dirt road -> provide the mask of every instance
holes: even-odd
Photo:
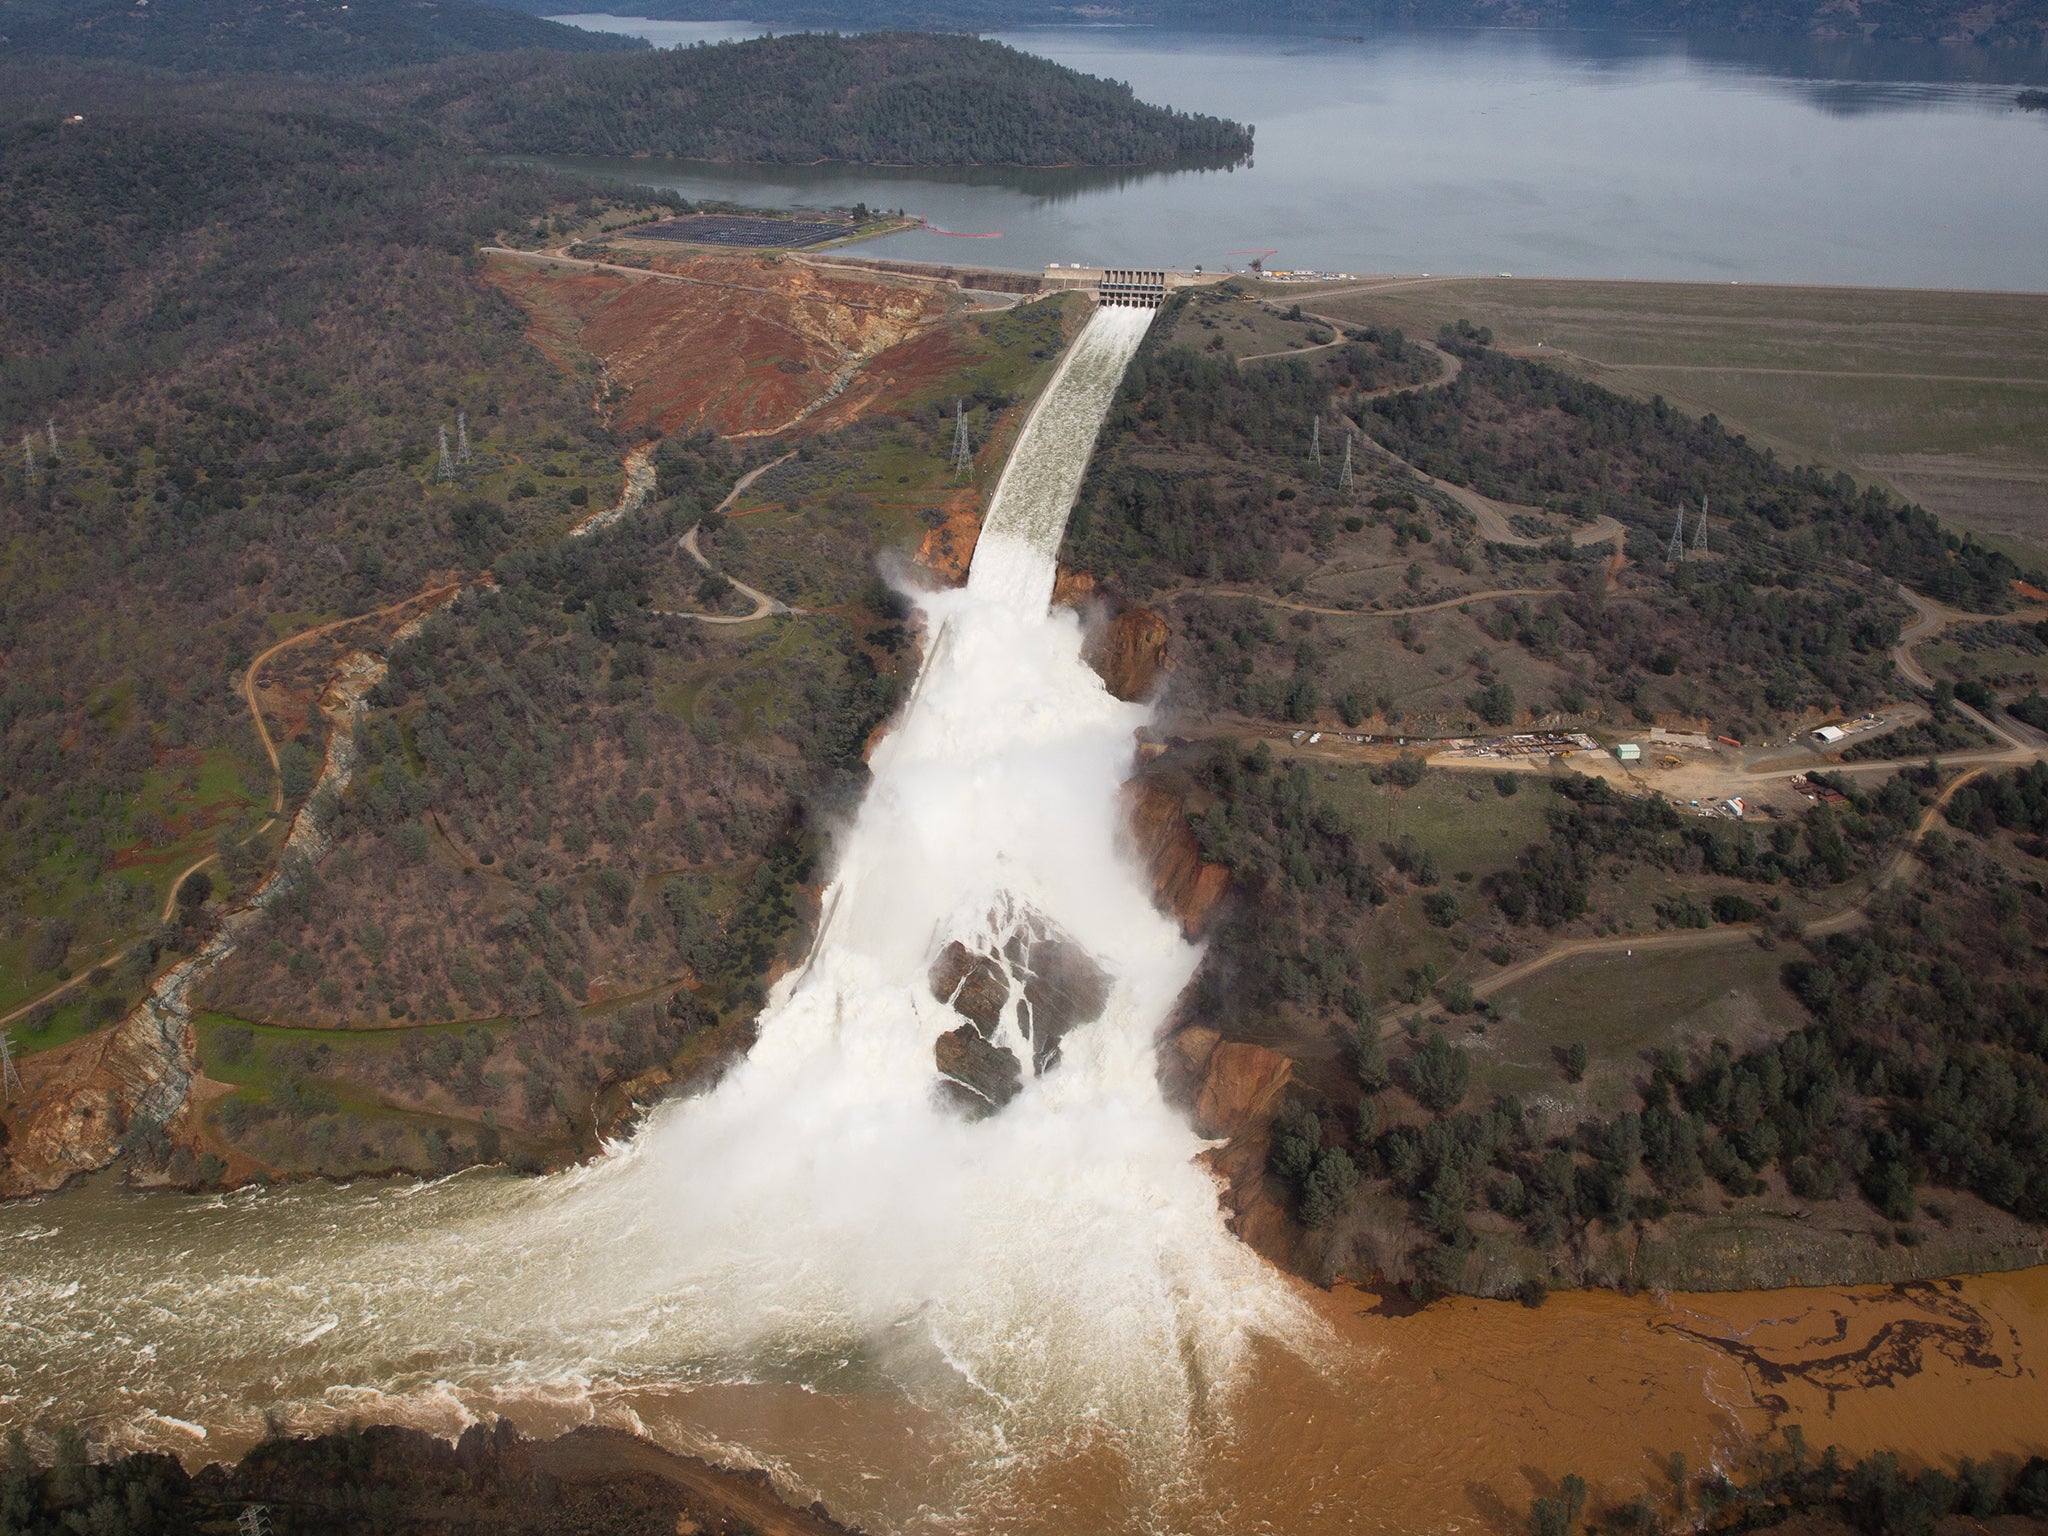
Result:
[[[1755,942],[1758,929],[1749,925],[1724,925],[1706,929],[1561,941],[1529,959],[1507,967],[1473,984],[1473,996],[1483,998],[1496,994],[1564,960],[1582,955],[1655,954],[1733,946]],[[1846,908],[1802,925],[1805,934],[1819,936],[1842,932],[1862,925],[1872,896],[1894,884],[1911,879],[1918,868],[1915,851],[1923,838],[1934,828],[1957,791],[1989,770],[1980,766],[1957,776],[1931,803],[1883,869],[1871,882],[1870,895]],[[1396,1015],[1413,1011],[1404,1007],[1389,1012]]]
[[[325,623],[281,640],[257,655],[243,672],[240,689],[273,776],[270,814],[256,831],[257,836],[275,826],[283,811],[282,781],[277,750],[256,695],[258,676],[265,665],[283,652],[341,628],[397,613],[412,605],[424,603],[432,607],[460,592],[469,583],[451,583],[414,595],[371,612]],[[0,1027],[10,1024],[39,1006],[69,994],[89,980],[93,970],[120,957],[136,940],[113,943],[98,959],[81,967],[76,975],[0,1015]],[[207,853],[188,865],[170,884],[160,920],[169,922],[175,912],[177,891],[191,875],[217,861],[217,853]]]
[[[800,611],[726,574],[726,578],[734,588],[752,600],[756,606],[748,614],[737,616],[713,615],[682,611],[658,610],[668,616],[683,617],[710,624],[725,625],[747,623],[775,614],[790,614]],[[761,476],[796,456],[796,449],[743,474],[710,515],[725,515],[732,506]],[[718,573],[698,547],[698,535],[701,524],[694,524],[678,541],[678,547],[688,554],[697,565],[708,572]]]
[[[1561,595],[1567,588],[1529,588],[1495,589],[1464,594],[1425,603],[1387,609],[1356,609],[1321,607],[1234,588],[1204,586],[1185,588],[1161,595],[1153,600],[1161,604],[1196,596],[1246,599],[1284,610],[1359,619],[1390,618],[1434,612],[1492,599]]]

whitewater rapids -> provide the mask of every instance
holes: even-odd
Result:
[[[1101,421],[1151,311],[1099,309],[1063,361],[1005,468],[965,589],[924,596],[928,654],[903,716],[873,754],[873,786],[843,837],[812,954],[774,989],[750,1055],[709,1092],[659,1107],[632,1138],[590,1165],[536,1181],[480,1173],[406,1189],[297,1189],[210,1199],[53,1200],[0,1218],[0,1423],[88,1415],[119,1439],[187,1447],[208,1427],[242,1430],[272,1405],[313,1420],[350,1411],[397,1417],[530,1399],[562,1406],[652,1387],[767,1381],[826,1391],[886,1390],[944,1418],[974,1462],[962,1484],[1106,1439],[1145,1477],[1170,1476],[1258,1338],[1295,1335],[1304,1324],[1289,1290],[1226,1231],[1196,1137],[1156,1088],[1154,1041],[1199,955],[1152,905],[1148,879],[1123,850],[1119,793],[1146,710],[1112,698],[1081,659],[1080,621],[1048,606],[1061,534]],[[1064,1037],[1060,1063],[988,1120],[964,1122],[936,1100],[933,1041],[962,1022],[926,980],[949,940],[992,946],[1027,909],[1078,939],[1112,980],[1104,1014]],[[836,1509],[863,1501],[816,1487]]]

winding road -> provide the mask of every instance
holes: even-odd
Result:
[[[300,632],[270,646],[252,660],[242,675],[240,689],[273,777],[269,815],[253,835],[260,835],[276,825],[283,813],[283,789],[277,746],[267,727],[256,693],[259,674],[266,664],[285,651],[341,628],[388,616],[420,603],[435,608],[473,583],[456,582],[430,589],[369,612],[328,622]],[[93,971],[119,957],[140,941],[128,939],[115,941],[97,959],[81,967],[74,976],[0,1015],[0,1026],[8,1025],[40,1006],[64,996],[88,981]],[[187,878],[218,860],[218,852],[205,854],[188,865],[170,882],[160,920],[168,922],[175,913],[177,892]]]
[[[1759,928],[1748,923],[1635,935],[1561,940],[1527,959],[1508,966],[1472,983],[1472,995],[1479,1000],[1497,994],[1563,961],[1584,956],[1658,954],[1740,946],[1757,942]],[[1869,893],[1852,905],[1801,925],[1804,935],[1823,936],[1848,931],[1864,923],[1870,901],[1885,889],[1912,876],[1916,864],[1915,849],[1936,824],[1957,791],[1990,770],[1977,766],[1957,776],[1932,802],[1880,872],[1871,881]],[[1392,1033],[1401,1018],[1442,1011],[1434,1001],[1421,1005],[1399,1005],[1383,1010],[1379,1017],[1382,1033]]]
[[[1180,588],[1152,599],[1161,605],[1189,597],[1235,598],[1253,601],[1283,610],[1358,619],[1390,618],[1435,612],[1493,599],[1562,595],[1567,589],[1561,587],[1496,589],[1467,593],[1419,604],[1383,609],[1337,608],[1312,605],[1235,588],[1205,586]]]
[[[1343,422],[1357,433],[1367,449],[1416,477],[1423,485],[1441,492],[1474,518],[1485,541],[1518,548],[1537,548],[1549,540],[1517,533],[1511,522],[1513,515],[1548,518],[1541,509],[1496,501],[1469,489],[1430,476],[1377,441],[1358,418],[1346,416]],[[1439,364],[1439,377],[1422,383],[1389,386],[1350,397],[1355,403],[1402,393],[1444,389],[1461,377],[1462,360],[1430,342],[1414,341],[1434,354]],[[1626,530],[1617,520],[1603,513],[1587,526],[1568,531],[1572,545],[1579,548],[1610,541],[1618,554],[1625,548]],[[1331,316],[1302,310],[1303,318],[1337,330],[1338,340],[1316,346],[1250,355],[1237,359],[1238,365],[1279,358],[1304,356],[1344,344],[1345,323]]]
[[[802,612],[725,573],[718,572],[701,551],[697,542],[701,522],[693,525],[678,541],[678,547],[687,553],[704,571],[724,575],[734,588],[753,601],[755,606],[748,614],[734,616],[716,615],[676,610],[653,610],[665,616],[684,618],[715,625],[730,625],[747,623],[776,614],[793,614]],[[743,474],[710,515],[722,515],[764,474],[795,457],[797,450],[792,450]]]

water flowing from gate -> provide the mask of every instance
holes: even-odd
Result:
[[[529,1399],[576,1412],[630,1393],[735,1381],[887,1395],[944,1424],[960,1455],[955,1495],[1077,1446],[1110,1442],[1145,1479],[1172,1479],[1257,1339],[1305,1327],[1292,1293],[1226,1232],[1193,1134],[1155,1085],[1154,1038],[1198,960],[1121,846],[1120,789],[1145,710],[1112,698],[1082,660],[1079,619],[1048,607],[1061,532],[1109,400],[1151,314],[1108,308],[1093,316],[1027,424],[998,488],[966,589],[924,598],[928,653],[904,715],[874,753],[872,786],[840,849],[813,952],[774,989],[751,1054],[708,1093],[659,1107],[630,1140],[593,1164],[536,1182],[473,1174],[430,1186],[347,1191],[311,1187],[209,1200],[121,1198],[14,1214],[0,1298],[0,1421],[87,1414],[143,1440],[249,1426],[264,1407],[431,1418]],[[1108,983],[1098,1011],[1059,1041],[1056,1065],[1034,1056],[1013,996],[992,1043],[1016,1055],[1020,1090],[999,1112],[969,1120],[940,1094],[933,1042],[963,1022],[927,979],[948,944],[999,955],[1024,931],[1060,933]],[[868,1521],[893,1518],[884,1498],[814,1487]]]

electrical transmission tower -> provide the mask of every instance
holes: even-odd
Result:
[[[40,471],[36,453],[34,435],[30,433],[24,435],[22,442],[25,480],[30,487],[40,484]]]
[[[237,1530],[241,1536],[273,1536],[273,1528],[268,1515],[267,1507],[262,1505],[251,1505],[246,1507],[237,1520]]]
[[[464,466],[470,465],[473,457],[466,421],[466,412],[458,412],[456,462]]]
[[[956,432],[952,455],[952,469],[957,479],[963,480],[971,477],[973,467],[971,441],[964,419],[964,405],[956,398]]]
[[[52,455],[58,454],[60,450],[58,434],[53,418],[48,418],[46,422],[46,432],[49,449]]]
[[[1312,433],[1309,457],[1312,464],[1319,470],[1323,463],[1320,447],[1320,417],[1318,416],[1312,420]]]
[[[1353,435],[1346,432],[1344,456],[1338,472],[1337,487],[1340,493],[1349,494],[1353,488],[1353,470],[1352,465]]]
[[[10,1034],[0,1030],[0,1098],[9,1103],[18,1094],[26,1093],[14,1061]]]
[[[1707,499],[1703,495],[1692,544],[1692,552],[1697,553],[1707,552]]]
[[[444,483],[454,479],[454,466],[450,448],[447,429],[444,424],[439,429],[437,478]]]
[[[1683,532],[1683,510],[1682,505],[1677,510],[1676,521],[1667,552],[1667,562],[1674,565],[1682,562],[1685,551]]]

